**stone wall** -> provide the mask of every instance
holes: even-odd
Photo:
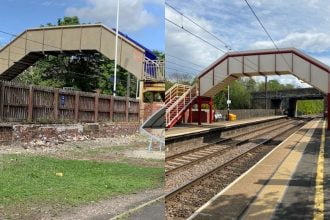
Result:
[[[50,125],[36,124],[16,124],[9,126],[0,126],[0,144],[14,144],[16,145],[21,144],[22,146],[26,145],[39,146],[48,146],[60,144],[71,141],[80,141],[98,138],[113,137],[125,135],[130,135],[134,134],[139,131],[140,123],[87,123],[83,124],[56,125],[52,124]]]

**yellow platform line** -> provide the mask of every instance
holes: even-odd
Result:
[[[318,157],[317,169],[316,184],[315,188],[316,186],[314,205],[314,220],[323,220],[324,218],[324,157],[325,137],[325,127],[326,123],[325,120],[323,126],[322,131],[322,135],[321,140],[320,149]]]

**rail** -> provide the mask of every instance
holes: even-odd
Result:
[[[300,127],[305,123],[301,122],[296,124],[292,123],[294,125],[293,126],[282,131],[277,134],[258,143],[252,148],[242,153],[217,167],[198,177],[189,182],[182,186],[173,190],[165,195],[165,199],[170,199],[180,193],[196,184],[196,185],[203,180],[220,170],[232,163],[245,156],[259,148],[264,145],[270,142],[274,139],[282,136],[286,134],[290,131]]]

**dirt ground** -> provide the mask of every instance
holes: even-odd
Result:
[[[148,152],[147,148],[149,143],[147,138],[139,134],[135,135],[118,137],[112,138],[100,138],[93,140],[69,142],[59,145],[55,145],[48,147],[26,147],[11,145],[13,146],[0,146],[0,154],[26,154],[50,156],[62,159],[85,160],[92,160],[102,162],[122,162],[139,165],[163,167],[164,163],[165,154],[159,150],[157,145],[153,146],[153,150]]]
[[[122,162],[140,166],[157,167],[164,167],[164,160],[165,156],[164,152],[160,152],[157,145],[155,145],[153,151],[147,151],[148,139],[141,135],[137,134],[130,136],[124,136],[113,138],[104,138],[79,142],[75,142],[65,143],[61,145],[56,145],[49,147],[32,147],[24,148],[20,146],[0,146],[0,154],[24,154],[50,156],[62,159],[85,160],[90,160],[102,162]],[[160,196],[164,193],[162,188],[152,189],[127,195],[113,197],[103,201],[97,201],[77,207],[38,207],[37,215],[38,219],[108,219],[128,210]],[[26,210],[33,215],[37,210]],[[57,209],[55,211],[50,209]]]

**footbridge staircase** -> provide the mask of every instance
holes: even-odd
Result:
[[[186,110],[194,104],[196,100],[198,95],[197,91],[197,87],[196,85],[190,86],[179,84],[174,84],[165,94],[165,100],[166,110],[165,115],[166,127],[169,128],[174,126],[177,122],[181,120]]]

